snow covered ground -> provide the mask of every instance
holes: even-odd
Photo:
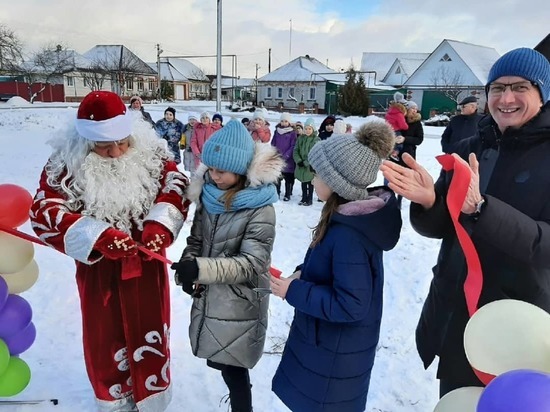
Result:
[[[414,331],[431,278],[431,268],[436,260],[439,242],[419,236],[410,226],[408,216],[408,201],[404,201],[402,214],[404,222],[400,241],[394,250],[385,254],[385,301],[381,335],[371,382],[366,412],[424,412],[432,410],[437,402],[438,387],[433,366],[426,372],[416,352]],[[49,403],[32,406],[0,406],[0,411],[96,411],[94,397],[86,375],[82,353],[79,302],[74,277],[74,261],[52,249],[35,245],[35,258],[40,269],[40,276],[36,284],[22,295],[32,305],[37,337],[31,348],[20,356],[31,367],[32,379],[26,390],[12,399],[60,399],[57,407]],[[50,147],[44,143],[74,116],[76,104],[17,104],[0,104],[0,182],[21,185],[34,195],[40,173],[50,153]],[[191,299],[173,284],[172,295],[172,327],[171,331],[173,400],[168,411],[226,412],[228,406],[219,402],[227,391],[220,374],[192,355],[187,334]],[[310,239],[311,229],[317,222],[323,203],[315,202],[312,207],[299,206],[301,188],[297,181],[291,202],[280,202],[275,205],[277,213],[277,233],[273,255],[273,265],[288,275],[302,259]],[[288,410],[271,391],[271,380],[277,366],[293,315],[292,307],[277,298],[272,298],[270,308],[270,323],[264,356],[251,373],[254,409],[263,412],[282,412]],[[441,127],[425,127],[426,139],[418,148],[417,158],[436,177],[440,169],[434,157],[440,153]],[[215,111],[215,102],[176,102],[176,117],[184,122],[190,114],[199,115],[203,110]],[[168,257],[173,260],[179,258],[191,226],[193,209],[176,243],[168,250]],[[167,104],[146,105],[154,120],[161,119]],[[225,122],[231,117],[252,117],[248,112],[234,113],[222,109]],[[269,112],[268,119],[273,129],[279,118],[279,113]],[[358,116],[344,119],[356,128],[363,122]],[[28,221],[19,230],[33,234]],[[308,115],[294,115],[293,120],[305,121]],[[313,116],[318,126],[325,116]],[[377,184],[383,182],[380,174]]]

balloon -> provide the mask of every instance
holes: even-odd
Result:
[[[15,228],[21,225],[27,221],[29,217],[29,212],[33,201],[31,194],[25,189],[19,186],[11,184],[0,184],[0,224],[7,226],[11,228]]]
[[[5,371],[0,377],[0,397],[8,397],[16,395],[25,389],[30,381],[31,373],[29,366],[20,358],[12,356],[9,361],[8,366]]]
[[[27,290],[35,284],[38,278],[39,271],[38,266],[35,260],[33,260],[20,271],[10,274],[4,274],[0,275],[0,278],[4,279],[8,287],[9,293],[14,294],[18,294],[23,292]],[[1,295],[0,297],[0,309],[1,307]],[[1,285],[0,287],[0,293],[1,291]]]
[[[5,280],[0,275],[0,311],[1,311],[7,300],[9,293],[9,288]]]
[[[502,374],[498,376],[486,387],[481,396],[477,408],[477,412],[550,412],[550,375],[542,372],[531,370],[513,370]]]
[[[4,338],[5,343],[7,346],[12,357],[20,354],[27,350],[32,345],[35,340],[36,336],[36,329],[32,321],[24,329],[13,335]]]
[[[484,388],[478,387],[463,387],[448,393],[440,399],[433,412],[476,412],[476,406]]]
[[[4,373],[9,364],[10,356],[9,350],[7,345],[1,338],[0,340],[0,376]]]
[[[534,305],[518,300],[507,299],[492,302],[480,308],[470,319],[465,329],[464,338],[464,344],[466,355],[472,367],[480,371],[497,376],[508,371],[518,369],[535,369],[550,373],[550,314]]]
[[[30,304],[25,299],[18,295],[9,294],[7,301],[0,313],[0,338],[4,339],[13,335],[21,331],[28,326],[32,318],[32,310]]]
[[[0,274],[11,274],[22,270],[30,263],[34,256],[34,247],[30,242],[4,232],[0,231]]]

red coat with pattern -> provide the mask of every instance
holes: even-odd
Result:
[[[32,227],[43,242],[76,260],[76,279],[81,302],[83,329],[83,342],[86,367],[100,410],[131,407],[136,403],[140,411],[163,411],[171,400],[171,391],[169,366],[170,360],[169,344],[170,314],[169,288],[166,265],[158,260],[145,260],[142,255],[116,260],[106,259],[93,250],[95,243],[104,231],[111,227],[107,223],[81,214],[79,210],[71,210],[65,195],[50,186],[44,170],[31,210]],[[175,239],[187,215],[188,201],[183,201],[183,193],[187,180],[178,170],[174,162],[167,162],[162,173],[160,190],[143,223],[153,221],[167,228]],[[142,232],[135,227],[132,232],[133,239],[140,242]]]

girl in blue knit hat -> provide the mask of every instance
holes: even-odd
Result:
[[[313,183],[318,196],[325,203],[303,262],[292,276],[285,278],[270,277],[272,293],[284,299],[296,310],[281,361],[272,382],[272,389],[290,410],[297,412],[359,412],[365,410],[370,378],[379,337],[382,312],[383,280],[383,252],[392,249],[398,241],[401,225],[401,217],[394,194],[386,187],[368,188],[376,179],[381,161],[387,157],[393,147],[394,135],[390,126],[381,119],[376,118],[363,126],[354,134],[344,134],[316,143],[308,154],[308,161],[315,171]]]
[[[171,267],[176,270],[175,280],[193,299],[189,332],[193,355],[207,360],[207,365],[220,371],[228,387],[232,411],[252,412],[252,401],[249,371],[259,360],[262,354],[266,335],[269,295],[258,293],[252,289],[269,287],[269,267],[275,235],[276,214],[273,205],[278,199],[275,185],[285,163],[273,146],[255,142],[239,120],[231,120],[204,144],[201,162],[186,195],[197,204],[193,225],[180,261]]]

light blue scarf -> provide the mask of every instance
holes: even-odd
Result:
[[[229,210],[226,209],[222,198],[226,191],[219,189],[214,183],[205,183],[202,189],[201,200],[208,213],[216,215],[231,211],[236,211],[244,209],[253,209],[258,208],[275,203],[278,199],[276,188],[274,184],[269,184],[256,187],[248,187],[238,192],[233,200]]]

